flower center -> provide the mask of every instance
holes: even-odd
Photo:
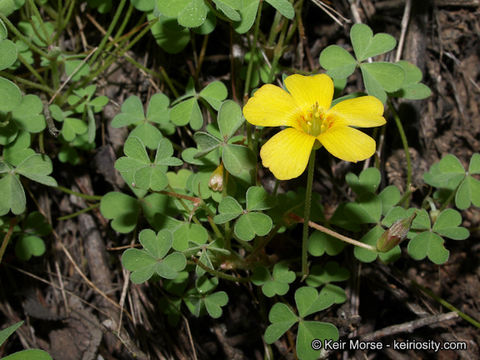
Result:
[[[315,137],[322,133],[332,126],[332,122],[329,116],[328,118],[323,108],[319,106],[317,102],[311,106],[311,108],[306,110],[304,114],[302,114],[299,123],[304,132]]]

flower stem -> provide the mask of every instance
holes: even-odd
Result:
[[[309,223],[311,206],[311,196],[312,192],[314,171],[315,159],[315,151],[316,150],[312,149],[308,165],[307,176],[307,185],[305,194],[304,217],[303,231],[302,242],[302,273],[304,278],[308,275],[307,252]]]
[[[80,210],[74,213],[57,218],[57,221],[61,221],[70,219],[74,218],[83,213],[89,212],[90,211],[100,206],[100,204],[99,202]]]
[[[423,292],[448,309],[455,312],[462,318],[471,324],[478,328],[480,328],[480,322],[466,314],[439,296],[429,289],[421,285],[413,280],[411,280],[412,284]]]
[[[392,100],[388,100],[388,105],[391,112],[394,118],[404,149],[407,166],[407,177],[405,191],[408,192],[411,186],[412,172],[411,158],[410,157],[409,148],[407,138],[402,124],[398,114],[395,109],[391,101]],[[408,207],[409,201],[409,196],[405,201],[406,208]]]
[[[247,72],[245,81],[244,94],[243,98],[245,104],[249,96],[250,91],[250,87],[252,75],[253,67],[255,61],[255,57],[254,55],[258,46],[258,38],[260,22],[262,7],[263,3],[261,0],[258,7],[257,14],[254,29],[253,39],[250,45],[250,59],[247,68]],[[247,126],[248,128],[248,123]]]
[[[319,231],[338,239],[344,242],[351,244],[355,246],[361,247],[376,253],[378,252],[375,247],[361,242],[343,235],[336,232],[330,229],[316,223],[312,221],[309,221],[308,224],[311,227]],[[291,213],[287,215],[292,219],[296,221],[305,223],[303,219],[295,214]]]
[[[102,196],[92,195],[85,194],[73,191],[65,187],[61,186],[57,186],[56,189],[68,194],[83,198],[83,199],[88,200],[98,201],[102,199]]]
[[[117,7],[109,26],[99,45],[98,46],[98,50],[89,61],[89,65],[92,66],[96,60],[98,56],[102,54],[104,49],[107,44],[107,42],[115,27],[120,18],[121,14],[126,3],[126,0],[121,0]]]

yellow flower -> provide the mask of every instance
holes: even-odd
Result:
[[[312,76],[304,76],[296,74],[287,77],[284,82],[288,92],[277,86],[269,84],[262,86],[247,103],[243,109],[243,113],[247,121],[254,125],[266,127],[275,126],[287,126],[263,145],[260,152],[263,165],[271,170],[275,177],[281,180],[291,179],[300,176],[306,167],[316,139],[333,155],[343,160],[354,162],[367,159],[374,154],[376,147],[374,139],[353,127],[374,127],[383,125],[386,121],[382,115],[384,110],[383,103],[373,96],[364,96],[342,101],[331,107],[334,89],[333,82],[330,77],[324,74]]]

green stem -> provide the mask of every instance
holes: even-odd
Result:
[[[205,35],[203,39],[202,46],[200,53],[198,57],[198,62],[196,66],[194,77],[195,84],[196,83],[197,83],[201,68],[203,64],[205,56],[206,50],[208,44],[209,34]]]
[[[282,55],[284,50],[284,46],[283,46],[285,38],[286,31],[287,29],[288,23],[284,18],[283,22],[281,32],[278,39],[277,45],[275,46],[273,60],[271,64],[271,66],[269,74],[269,83],[270,83],[274,80],[275,70]]]
[[[33,11],[33,12],[38,19],[38,20],[40,24],[41,31],[43,32],[43,37],[39,34],[38,34],[41,39],[45,41],[45,42],[48,46],[52,45],[52,43],[49,37],[45,24],[39,11],[33,0],[29,0],[29,5]],[[35,27],[33,27],[33,28],[35,32]]]
[[[68,220],[69,219],[74,218],[83,213],[85,213],[90,211],[100,206],[100,203],[97,203],[95,204],[71,214],[57,218],[58,221]]]
[[[45,92],[51,95],[52,95],[56,92],[54,90],[47,86],[19,77],[4,71],[0,71],[0,76],[7,78],[10,80],[23,84],[28,87],[33,88],[44,91]]]
[[[17,54],[17,58],[42,85],[47,86],[46,82],[44,80],[41,76],[33,66],[27,62],[21,54]]]
[[[277,224],[268,235],[261,238],[259,242],[255,245],[251,252],[247,257],[244,262],[249,262],[251,258],[252,259],[255,260],[260,251],[263,250],[274,237],[277,233],[280,228],[281,228],[282,224]]]
[[[455,196],[460,186],[463,182],[463,181],[464,180],[460,181],[456,188],[452,191],[446,200],[439,209],[439,212],[441,212],[451,203]]]
[[[80,84],[80,88],[91,82],[91,81],[99,76],[103,72],[113,64],[118,58],[122,56],[142,38],[156,23],[159,19],[155,19],[150,21],[148,25],[127,45],[123,49],[119,49],[117,54],[113,56],[106,60],[104,64],[98,69],[90,74],[88,78],[87,78]],[[133,31],[132,33],[127,35],[126,38],[128,38],[133,35]]]
[[[10,222],[9,229],[2,242],[0,249],[0,264],[2,261],[2,259],[14,229],[17,222],[17,218],[15,217],[10,220]]]
[[[282,18],[282,15],[277,11],[276,13],[270,29],[269,38],[268,36],[267,46],[271,47],[274,44],[275,38],[277,35],[279,31],[278,26]]]
[[[92,200],[97,201],[102,199],[102,196],[93,195],[89,195],[73,191],[65,187],[61,186],[57,186],[56,189],[66,193],[69,194],[79,197],[80,197],[86,200]]]
[[[122,35],[125,28],[129,21],[131,16],[134,9],[133,5],[131,4],[130,4],[124,17],[122,22],[117,30],[116,34],[114,37],[112,42],[106,47],[106,51],[110,51],[112,47],[112,46],[116,46],[116,44]]]
[[[172,92],[175,97],[177,98],[180,96],[178,92],[172,82],[169,76],[163,67],[160,67],[160,72],[162,76],[163,79]]]
[[[308,253],[307,255],[308,243],[308,239],[309,225],[311,205],[311,197],[312,193],[315,162],[315,151],[316,150],[312,149],[308,165],[307,176],[307,185],[305,194],[304,213],[304,219],[302,241],[302,273],[304,279],[308,274],[308,265],[307,261]]]
[[[336,232],[330,229],[320,225],[312,221],[309,221],[309,226],[319,231],[338,239],[344,242],[351,244],[355,246],[364,248],[373,252],[378,253],[377,249],[374,247],[343,235]],[[292,213],[288,215],[293,219],[302,223],[303,219]]]
[[[260,21],[263,2],[261,0],[258,8],[256,20],[255,24],[253,40],[250,45],[250,58],[247,69],[244,92],[244,102],[245,104],[250,92],[250,86],[253,68],[253,65],[255,61],[255,57],[254,55],[256,51],[259,31]]]
[[[25,36],[9,21],[7,17],[0,12],[0,18],[6,25],[11,32],[21,40],[27,44],[31,50],[35,52],[41,56],[47,59],[50,59],[49,55],[44,51],[30,41],[30,39]]]
[[[197,265],[204,270],[210,274],[216,277],[221,278],[225,280],[237,282],[249,282],[250,280],[249,278],[245,278],[237,277],[230,275],[224,273],[210,268],[208,267],[199,260],[197,258],[193,257],[193,263]]]
[[[90,67],[93,64],[100,54],[102,54],[105,47],[109,38],[113,31],[117,23],[120,18],[124,5],[125,7],[126,0],[121,0],[116,9],[116,11],[112,20],[112,21],[109,26],[106,33],[103,37],[101,43],[99,44],[97,52],[94,55],[90,60],[89,63]]]
[[[404,149],[407,166],[407,177],[405,191],[407,192],[410,190],[412,177],[412,167],[407,138],[402,124],[398,114],[395,109],[391,100],[388,100],[388,106],[394,118],[402,143]],[[408,208],[410,198],[408,197],[405,204]]]
[[[462,318],[471,324],[478,328],[480,328],[480,322],[474,319],[468,315],[464,313],[454,306],[434,293],[434,292],[429,289],[424,287],[413,280],[411,280],[413,285],[419,289],[439,303],[448,309],[454,312],[455,312]]]
[[[73,14],[73,11],[75,7],[75,0],[73,0],[64,5],[67,7],[68,6],[67,14],[65,15],[64,9],[62,6],[62,16],[57,18],[59,18],[59,19],[58,23],[62,24],[58,27],[53,40],[53,43],[57,43],[63,31],[67,26],[68,25]]]
[[[201,204],[201,203],[197,202],[195,198],[187,196],[182,196],[182,194],[177,194],[170,184],[168,186],[169,192],[162,191],[158,191],[158,193],[166,194],[167,195],[176,197],[181,204],[184,208],[187,213],[191,212],[187,205],[184,201],[184,199],[190,200],[189,198],[194,199],[192,202],[194,203],[193,213],[191,214],[191,218],[195,224],[202,226],[200,222],[194,214],[195,211],[197,206]],[[210,236],[207,237],[209,237],[209,241],[211,241]]]

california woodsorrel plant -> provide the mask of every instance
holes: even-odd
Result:
[[[446,155],[422,176],[430,191],[423,199],[412,201],[412,168],[407,138],[397,111],[398,100],[422,100],[432,93],[422,81],[421,69],[405,60],[391,62],[388,55],[397,45],[395,38],[382,32],[374,35],[370,27],[364,24],[351,25],[349,46],[328,45],[319,55],[319,69],[311,73],[281,66],[280,60],[295,29],[288,26],[301,16],[303,1],[261,0],[142,0],[132,1],[87,0],[89,7],[112,19],[99,43],[87,51],[62,48],[60,40],[79,10],[74,2],[0,1],[0,229],[5,233],[0,250],[0,262],[12,241],[18,261],[42,256],[49,249],[50,217],[35,210],[35,191],[46,186],[87,200],[85,209],[56,219],[61,222],[97,208],[116,234],[114,242],[125,247],[120,261],[134,284],[150,283],[162,290],[150,301],[161,308],[172,327],[187,315],[220,318],[232,299],[229,282],[246,288],[266,312],[263,333],[267,358],[273,351],[270,346],[286,334],[298,359],[315,359],[327,353],[314,342],[340,339],[338,328],[325,315],[349,299],[344,286],[351,276],[347,260],[352,257],[363,263],[380,261],[393,267],[400,256],[443,264],[449,259],[451,240],[467,240],[470,231],[462,225],[462,211],[480,205],[480,153],[473,154],[467,168],[453,155]],[[60,170],[67,163],[69,170],[88,163],[88,157],[105,143],[105,123],[126,133],[114,165],[125,184],[101,195],[87,195],[71,190]],[[244,81],[241,87],[219,80],[199,81],[208,36],[222,26],[226,26],[249,45],[238,72]],[[163,84],[147,95],[127,94],[110,120],[99,116],[110,100],[95,80],[125,55],[130,64]],[[188,79],[165,71],[162,65],[152,70],[126,53],[143,37],[150,37],[162,51],[170,54],[182,52],[192,40],[196,55],[195,37],[205,42]],[[406,159],[406,177],[404,191],[386,181],[380,151],[380,136],[386,136],[385,125],[401,139]],[[314,182],[331,181],[341,200],[330,213],[323,210],[326,199],[314,190]],[[266,56],[258,45],[263,11],[274,11],[274,26],[265,41],[272,53]],[[326,163],[366,161],[363,170],[354,165],[343,179],[327,178]],[[275,253],[275,245],[287,239],[287,252]],[[18,9],[19,23],[9,15]],[[134,18],[139,23],[129,29]]]

